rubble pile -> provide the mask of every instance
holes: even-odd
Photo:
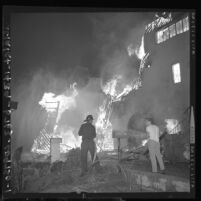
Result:
[[[79,177],[79,169],[78,172],[75,168],[71,173],[66,175],[70,175],[74,178],[72,183],[65,183],[64,179],[59,182],[57,182],[57,185],[53,184],[52,183],[51,187],[45,188],[42,192],[46,193],[49,192],[60,192],[64,193],[75,192],[79,193],[82,192],[89,192],[93,193],[98,192],[129,192],[129,187],[124,178],[122,174],[118,170],[118,169],[116,165],[109,163],[111,164],[105,164],[101,166],[101,172],[96,170],[96,168],[94,168],[85,175],[83,177]],[[66,178],[65,172],[63,172],[62,178]]]
[[[26,192],[43,192],[45,193],[50,192],[55,193],[59,192],[61,193],[78,192],[76,193],[83,192],[130,192],[130,187],[128,183],[124,178],[124,174],[119,167],[118,162],[115,158],[109,158],[102,154],[99,154],[100,163],[97,167],[93,166],[89,163],[89,170],[86,175],[80,178],[80,158],[81,150],[78,148],[69,151],[66,156],[66,161],[56,161],[51,164],[47,162],[41,163],[32,164],[28,166],[24,172],[24,177],[25,179],[23,191]]]
[[[36,192],[40,192],[46,188],[53,185],[60,185],[71,184],[74,180],[75,176],[79,174],[77,171],[80,169],[80,153],[81,153],[79,148],[75,148],[77,149],[73,149],[68,152],[66,158],[67,158],[65,162],[61,161],[55,161],[55,162],[51,164],[50,161],[37,162],[33,162],[28,164],[29,165],[25,164],[23,169],[24,191],[29,192],[27,191]]]
[[[74,148],[70,150],[67,154],[66,158],[67,158],[65,162],[63,163],[63,167],[64,171],[66,169],[76,168],[79,168],[81,164],[80,157],[81,159],[81,149],[79,148]]]

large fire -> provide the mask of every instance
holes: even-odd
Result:
[[[141,62],[139,70],[139,74],[138,77],[134,78],[130,83],[125,83],[123,78],[122,75],[114,75],[102,88],[103,91],[107,96],[103,103],[99,108],[99,112],[98,117],[96,123],[97,132],[99,135],[103,135],[104,139],[100,139],[102,140],[107,139],[107,142],[110,141],[110,148],[113,149],[113,146],[111,141],[112,137],[112,125],[110,121],[110,117],[112,110],[112,103],[123,100],[121,99],[130,93],[130,92],[134,90],[138,90],[142,85],[141,78],[142,67],[144,67],[144,61],[147,57],[150,54],[146,54],[144,48],[144,36],[142,36],[141,44],[134,49],[133,45],[131,44],[129,45],[127,49],[129,57],[130,56],[131,56],[135,53],[138,58]],[[122,90],[118,90],[118,86],[122,86]]]
[[[130,57],[135,53],[138,58],[141,62],[139,69],[139,73],[137,77],[133,78],[130,82],[125,82],[123,76],[119,74],[114,75],[103,87],[102,85],[102,91],[107,95],[105,99],[102,104],[99,108],[98,117],[96,123],[95,123],[97,131],[97,140],[98,150],[110,149],[114,148],[113,144],[112,133],[112,125],[110,121],[110,117],[112,112],[112,103],[123,100],[121,99],[134,90],[138,90],[142,86],[141,77],[142,68],[144,68],[145,59],[147,58],[148,54],[145,53],[144,46],[144,37],[143,35],[140,45],[133,49],[133,45],[128,47],[128,53]],[[44,93],[42,100],[38,103],[44,108],[45,108],[48,114],[56,113],[56,122],[54,126],[53,132],[51,133],[51,137],[55,136],[59,137],[59,135],[63,139],[68,137],[68,145],[64,139],[62,143],[62,147],[63,152],[69,148],[73,148],[80,145],[80,140],[75,138],[71,139],[73,135],[73,128],[70,128],[66,131],[61,131],[58,127],[58,123],[61,117],[62,113],[66,110],[71,108],[76,107],[76,103],[75,98],[78,94],[78,91],[76,89],[76,82],[70,88],[74,91],[69,97],[65,93],[57,96],[52,93]],[[34,143],[32,150],[36,152],[40,150],[36,148],[36,143]],[[66,137],[64,137],[66,132],[67,133]],[[49,145],[48,145],[46,150],[48,150]]]
[[[131,83],[125,85],[125,86],[122,90],[122,91],[117,90],[118,84],[122,84],[123,80],[121,75],[115,75],[112,79],[105,84],[102,89],[103,91],[107,96],[103,103],[99,108],[99,112],[98,117],[96,123],[97,132],[98,134],[103,136],[104,139],[100,139],[105,141],[104,146],[105,144],[108,148],[106,149],[113,149],[112,136],[112,125],[110,121],[110,117],[112,110],[112,103],[114,102],[121,101],[124,96],[128,95],[131,91],[135,89],[136,90],[141,86],[141,82],[140,78],[138,78],[134,79]],[[100,142],[97,143],[101,144]]]
[[[34,140],[34,143],[32,147],[31,151],[37,153],[48,153],[49,151],[50,146],[49,142],[51,137],[60,137],[63,139],[67,138],[66,137],[66,135],[69,139],[68,142],[64,139],[63,141],[60,147],[61,147],[61,152],[65,152],[70,149],[73,148],[77,147],[79,143],[79,139],[75,139],[74,134],[74,129],[69,127],[67,130],[61,129],[63,128],[58,128],[58,123],[64,111],[69,109],[72,108],[76,107],[76,103],[75,98],[78,94],[78,92],[76,88],[76,83],[72,83],[74,84],[70,85],[70,89],[73,91],[71,95],[66,96],[66,92],[62,94],[57,96],[53,93],[44,93],[43,97],[39,103],[47,112],[49,118],[51,115],[55,115],[55,124],[52,133],[47,133],[46,128],[42,129],[38,138]]]
[[[68,109],[76,106],[75,98],[78,94],[77,90],[76,89],[76,83],[72,84],[74,85],[70,85],[70,87],[73,91],[73,92],[71,96],[67,96],[64,94],[62,94],[57,96],[56,97],[54,93],[44,93],[44,94],[41,101],[39,103],[42,107],[46,109],[47,112],[55,112],[58,108],[58,114],[56,120],[56,124],[59,121],[63,112]]]

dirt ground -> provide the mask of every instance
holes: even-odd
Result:
[[[113,153],[100,153],[99,156],[101,164],[101,169],[97,170],[94,168],[90,169],[88,173],[84,177],[79,177],[80,172],[80,168],[75,166],[75,167],[68,169],[63,168],[62,170],[52,172],[47,169],[43,169],[42,173],[32,174],[27,174],[24,178],[23,192],[28,192],[51,193],[87,192],[93,192],[91,193],[100,192],[131,192],[130,186],[126,181],[122,174],[117,167],[118,163],[117,156]],[[189,167],[187,163],[174,163],[176,164],[165,163],[166,170],[166,174],[169,175],[186,178],[189,178],[190,172]],[[135,170],[139,170],[149,172],[151,172],[151,165],[149,160],[132,160],[128,161],[124,160],[119,163],[124,165]],[[132,188],[132,192],[138,192],[142,190],[137,186]]]
[[[177,163],[173,164],[169,163],[165,163],[166,175],[177,176],[175,177],[189,178],[190,176],[190,169],[188,164],[186,163]],[[134,161],[124,162],[122,163],[128,165],[126,166],[133,168],[131,169],[139,170],[147,172],[152,172],[151,165],[150,161],[142,161],[136,160]],[[159,171],[159,167],[158,165],[158,169]]]
[[[63,193],[74,192],[93,192],[91,193],[98,192],[129,192],[129,187],[122,175],[114,166],[106,165],[102,167],[101,173],[95,170],[89,171],[85,176],[79,177],[80,172],[79,168],[75,169],[70,172],[68,171],[64,171],[60,174],[50,173],[42,177],[30,177],[26,182],[24,186],[24,192],[33,192],[48,193],[59,192]]]

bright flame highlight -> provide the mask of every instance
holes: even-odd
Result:
[[[44,108],[45,108],[47,112],[55,112],[57,108],[59,102],[58,102],[57,98],[56,98],[54,93],[44,93],[44,94],[40,102],[39,101],[39,105],[40,105]]]
[[[118,84],[122,84],[123,80],[122,76],[118,75],[115,75],[111,80],[106,83],[106,85],[102,87],[103,92],[111,98],[111,102],[121,101],[122,97],[126,96],[127,95],[134,89],[139,89],[142,85],[140,77],[136,78],[131,82],[129,84],[125,85],[122,91],[117,91]]]
[[[145,145],[148,141],[148,139],[146,139],[142,141],[142,146],[146,146]]]
[[[55,112],[58,108],[58,114],[56,119],[56,123],[58,123],[61,117],[62,113],[66,110],[70,108],[72,108],[76,106],[75,98],[78,94],[78,93],[75,87],[76,85],[76,83],[75,83],[69,87],[74,90],[71,96],[67,96],[64,94],[62,94],[57,96],[56,97],[54,93],[44,93],[42,100],[39,103],[42,107],[46,109],[47,112]]]
[[[169,135],[170,134],[178,134],[181,130],[181,125],[180,125],[178,120],[174,119],[166,119],[165,121],[166,123],[166,127]]]
[[[138,59],[142,60],[146,54],[145,52],[144,45],[144,36],[142,36],[141,43],[140,47],[138,48],[136,48],[135,53],[138,58]]]
[[[138,47],[134,49],[133,44],[130,44],[127,49],[129,57],[130,55],[131,57],[134,53],[140,61],[139,74],[140,75],[141,75],[145,66],[146,61],[148,57],[150,54],[145,52],[144,43],[144,35],[143,35],[141,40],[141,44],[137,46]],[[150,67],[149,64],[148,67]]]

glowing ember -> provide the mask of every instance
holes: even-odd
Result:
[[[181,126],[178,121],[179,120],[173,119],[167,119],[165,120],[166,124],[166,127],[169,134],[178,134],[181,130]]]
[[[146,139],[142,141],[142,146],[146,146],[145,145],[148,141],[148,139]]]
[[[60,135],[62,138],[62,142],[60,147],[61,149],[59,150],[63,153],[64,153],[70,150],[70,149],[80,147],[81,143],[81,137],[77,136],[77,138],[75,137],[74,132],[74,128],[70,127],[66,129],[62,128],[60,130]]]

